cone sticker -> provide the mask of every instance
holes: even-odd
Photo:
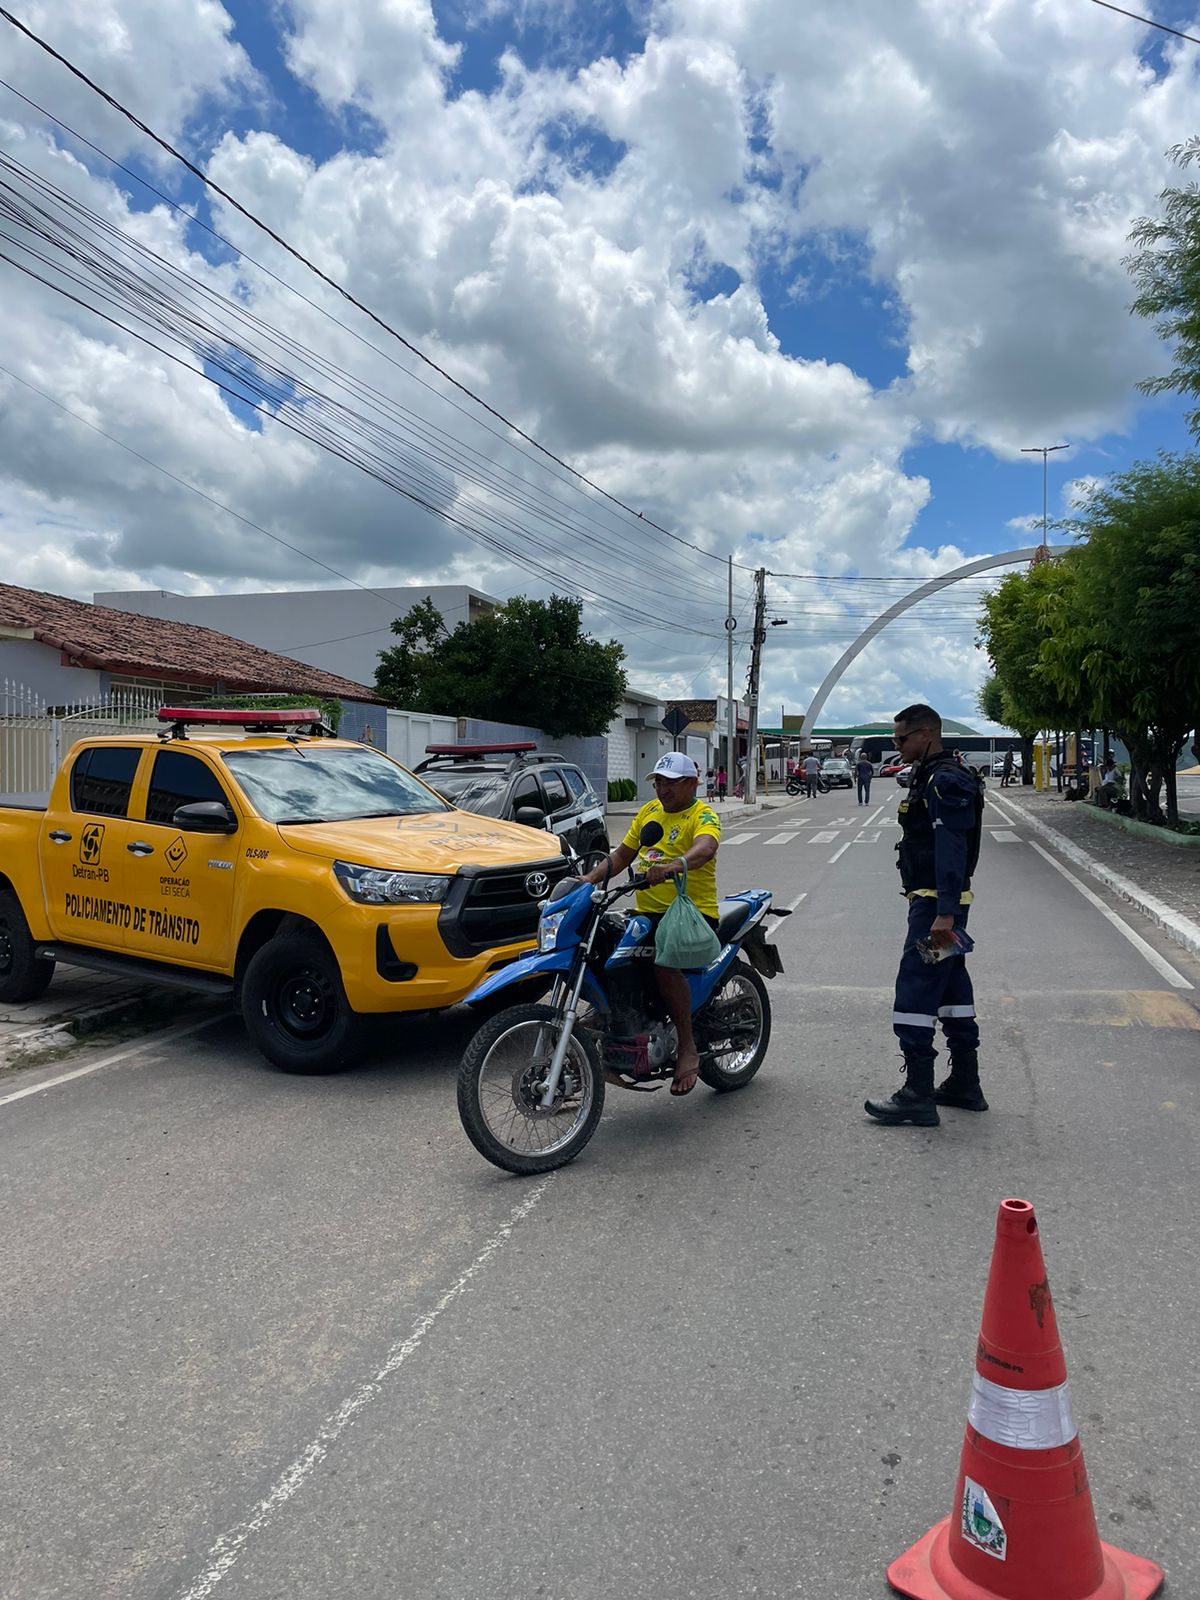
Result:
[[[887,1569],[888,1584],[910,1600],[1151,1600],[1165,1580],[1157,1564],[1107,1545],[1099,1539],[1033,1207],[1026,1200],[1010,1199],[1001,1202],[985,1299],[965,1435],[952,1512]]]

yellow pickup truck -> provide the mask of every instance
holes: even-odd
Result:
[[[163,710],[163,732],[85,739],[70,751],[44,807],[0,805],[0,1002],[28,1001],[45,991],[59,961],[236,997],[252,1039],[273,1064],[291,1073],[336,1071],[357,1057],[365,1014],[422,1011],[458,1003],[484,976],[535,944],[539,903],[572,868],[555,839],[540,830],[459,811],[395,761],[370,747],[329,737],[316,711]]]

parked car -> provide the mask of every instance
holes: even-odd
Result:
[[[991,774],[994,778],[1003,776],[1004,768],[1004,758],[1001,756],[994,761],[991,768]],[[1022,769],[1022,764],[1019,756],[1014,756],[1014,758],[1012,770],[1014,774],[1019,774]]]
[[[882,777],[895,777],[902,771],[907,771],[907,764],[894,758],[884,761],[879,767],[877,776]]]
[[[414,769],[421,779],[449,802],[466,811],[546,829],[565,841],[580,855],[609,849],[603,805],[580,768],[556,753],[538,751],[534,743],[426,746],[427,758]]]
[[[854,781],[850,763],[843,757],[826,757],[821,764],[821,775],[828,783],[830,787],[841,787],[852,788]]]
[[[898,785],[907,787],[912,773],[913,767],[913,763],[906,763],[899,767],[894,775]]]

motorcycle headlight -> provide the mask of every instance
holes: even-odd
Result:
[[[333,869],[338,881],[349,897],[357,902],[372,905],[437,903],[444,899],[452,880],[446,876],[413,873],[396,870],[375,868],[335,860]]]
[[[565,910],[543,912],[539,920],[538,935],[538,953],[552,952],[556,947],[558,932],[567,914]]]

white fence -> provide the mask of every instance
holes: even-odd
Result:
[[[50,789],[62,760],[79,738],[157,729],[157,709],[164,703],[162,695],[146,690],[118,689],[103,700],[55,706],[20,683],[5,678],[0,681],[0,799],[22,799],[42,795]]]

